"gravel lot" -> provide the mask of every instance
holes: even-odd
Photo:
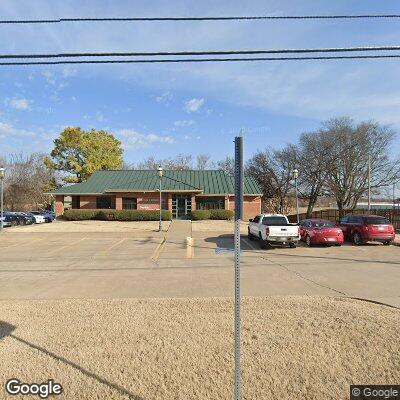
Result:
[[[0,301],[0,308],[0,375],[4,380],[15,377],[28,382],[42,382],[52,378],[63,385],[64,393],[60,398],[73,399],[211,399],[231,399],[233,383],[233,301],[225,298],[188,299],[21,301]],[[347,399],[350,383],[398,383],[400,379],[400,355],[399,310],[371,303],[340,298],[310,297],[289,297],[244,298],[242,310],[243,399],[302,399]],[[7,399],[2,381],[0,398]]]

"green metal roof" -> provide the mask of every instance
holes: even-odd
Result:
[[[158,191],[159,185],[159,181],[158,172],[153,170],[106,170],[95,172],[87,181],[80,183],[62,187],[52,192],[52,194],[76,195],[85,194],[101,194],[117,192],[125,192]],[[163,170],[162,190],[171,192],[182,191],[205,194],[214,195],[234,194],[234,178],[221,170]],[[260,188],[254,179],[250,177],[245,177],[244,186],[244,194],[262,195]]]

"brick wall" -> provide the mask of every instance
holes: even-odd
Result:
[[[56,216],[58,216],[63,215],[64,211],[64,196],[62,195],[56,195],[55,198],[56,205],[55,208]]]
[[[261,200],[260,196],[244,196],[243,215],[244,213],[243,220],[246,220],[252,218],[257,214],[261,213]],[[226,196],[225,201],[225,209],[228,209],[234,211],[235,207],[235,196]]]

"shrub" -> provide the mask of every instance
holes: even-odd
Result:
[[[159,220],[159,210],[100,210],[95,218],[99,220],[110,221],[112,220],[117,221],[155,221]],[[162,220],[171,220],[172,216],[171,211],[162,210]]]
[[[88,220],[97,219],[95,220],[112,221],[155,221],[159,220],[159,210],[115,210],[111,209],[101,210],[88,210],[74,209],[72,210],[66,210],[64,213],[64,218],[71,221]],[[163,209],[162,214],[162,220],[171,220],[172,216],[171,212]]]
[[[64,210],[63,218],[70,221],[88,220],[95,219],[97,214],[98,214],[98,210],[88,210],[74,209]]]
[[[208,210],[193,210],[191,213],[191,219],[195,221],[202,220],[210,219],[210,211]]]
[[[229,210],[219,209],[212,209],[214,210],[210,210],[210,219],[215,220],[229,220],[233,219],[234,214],[233,211]]]

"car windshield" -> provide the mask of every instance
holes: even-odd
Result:
[[[263,220],[263,225],[274,226],[278,226],[287,225],[287,221],[285,217],[276,216],[273,216],[269,217],[264,217]]]
[[[364,218],[365,224],[370,225],[386,225],[390,224],[390,221],[383,217],[378,217],[366,217]]]
[[[318,222],[313,222],[312,225],[314,227],[320,228],[325,227],[335,227],[335,224],[333,222],[329,221],[316,221]]]

